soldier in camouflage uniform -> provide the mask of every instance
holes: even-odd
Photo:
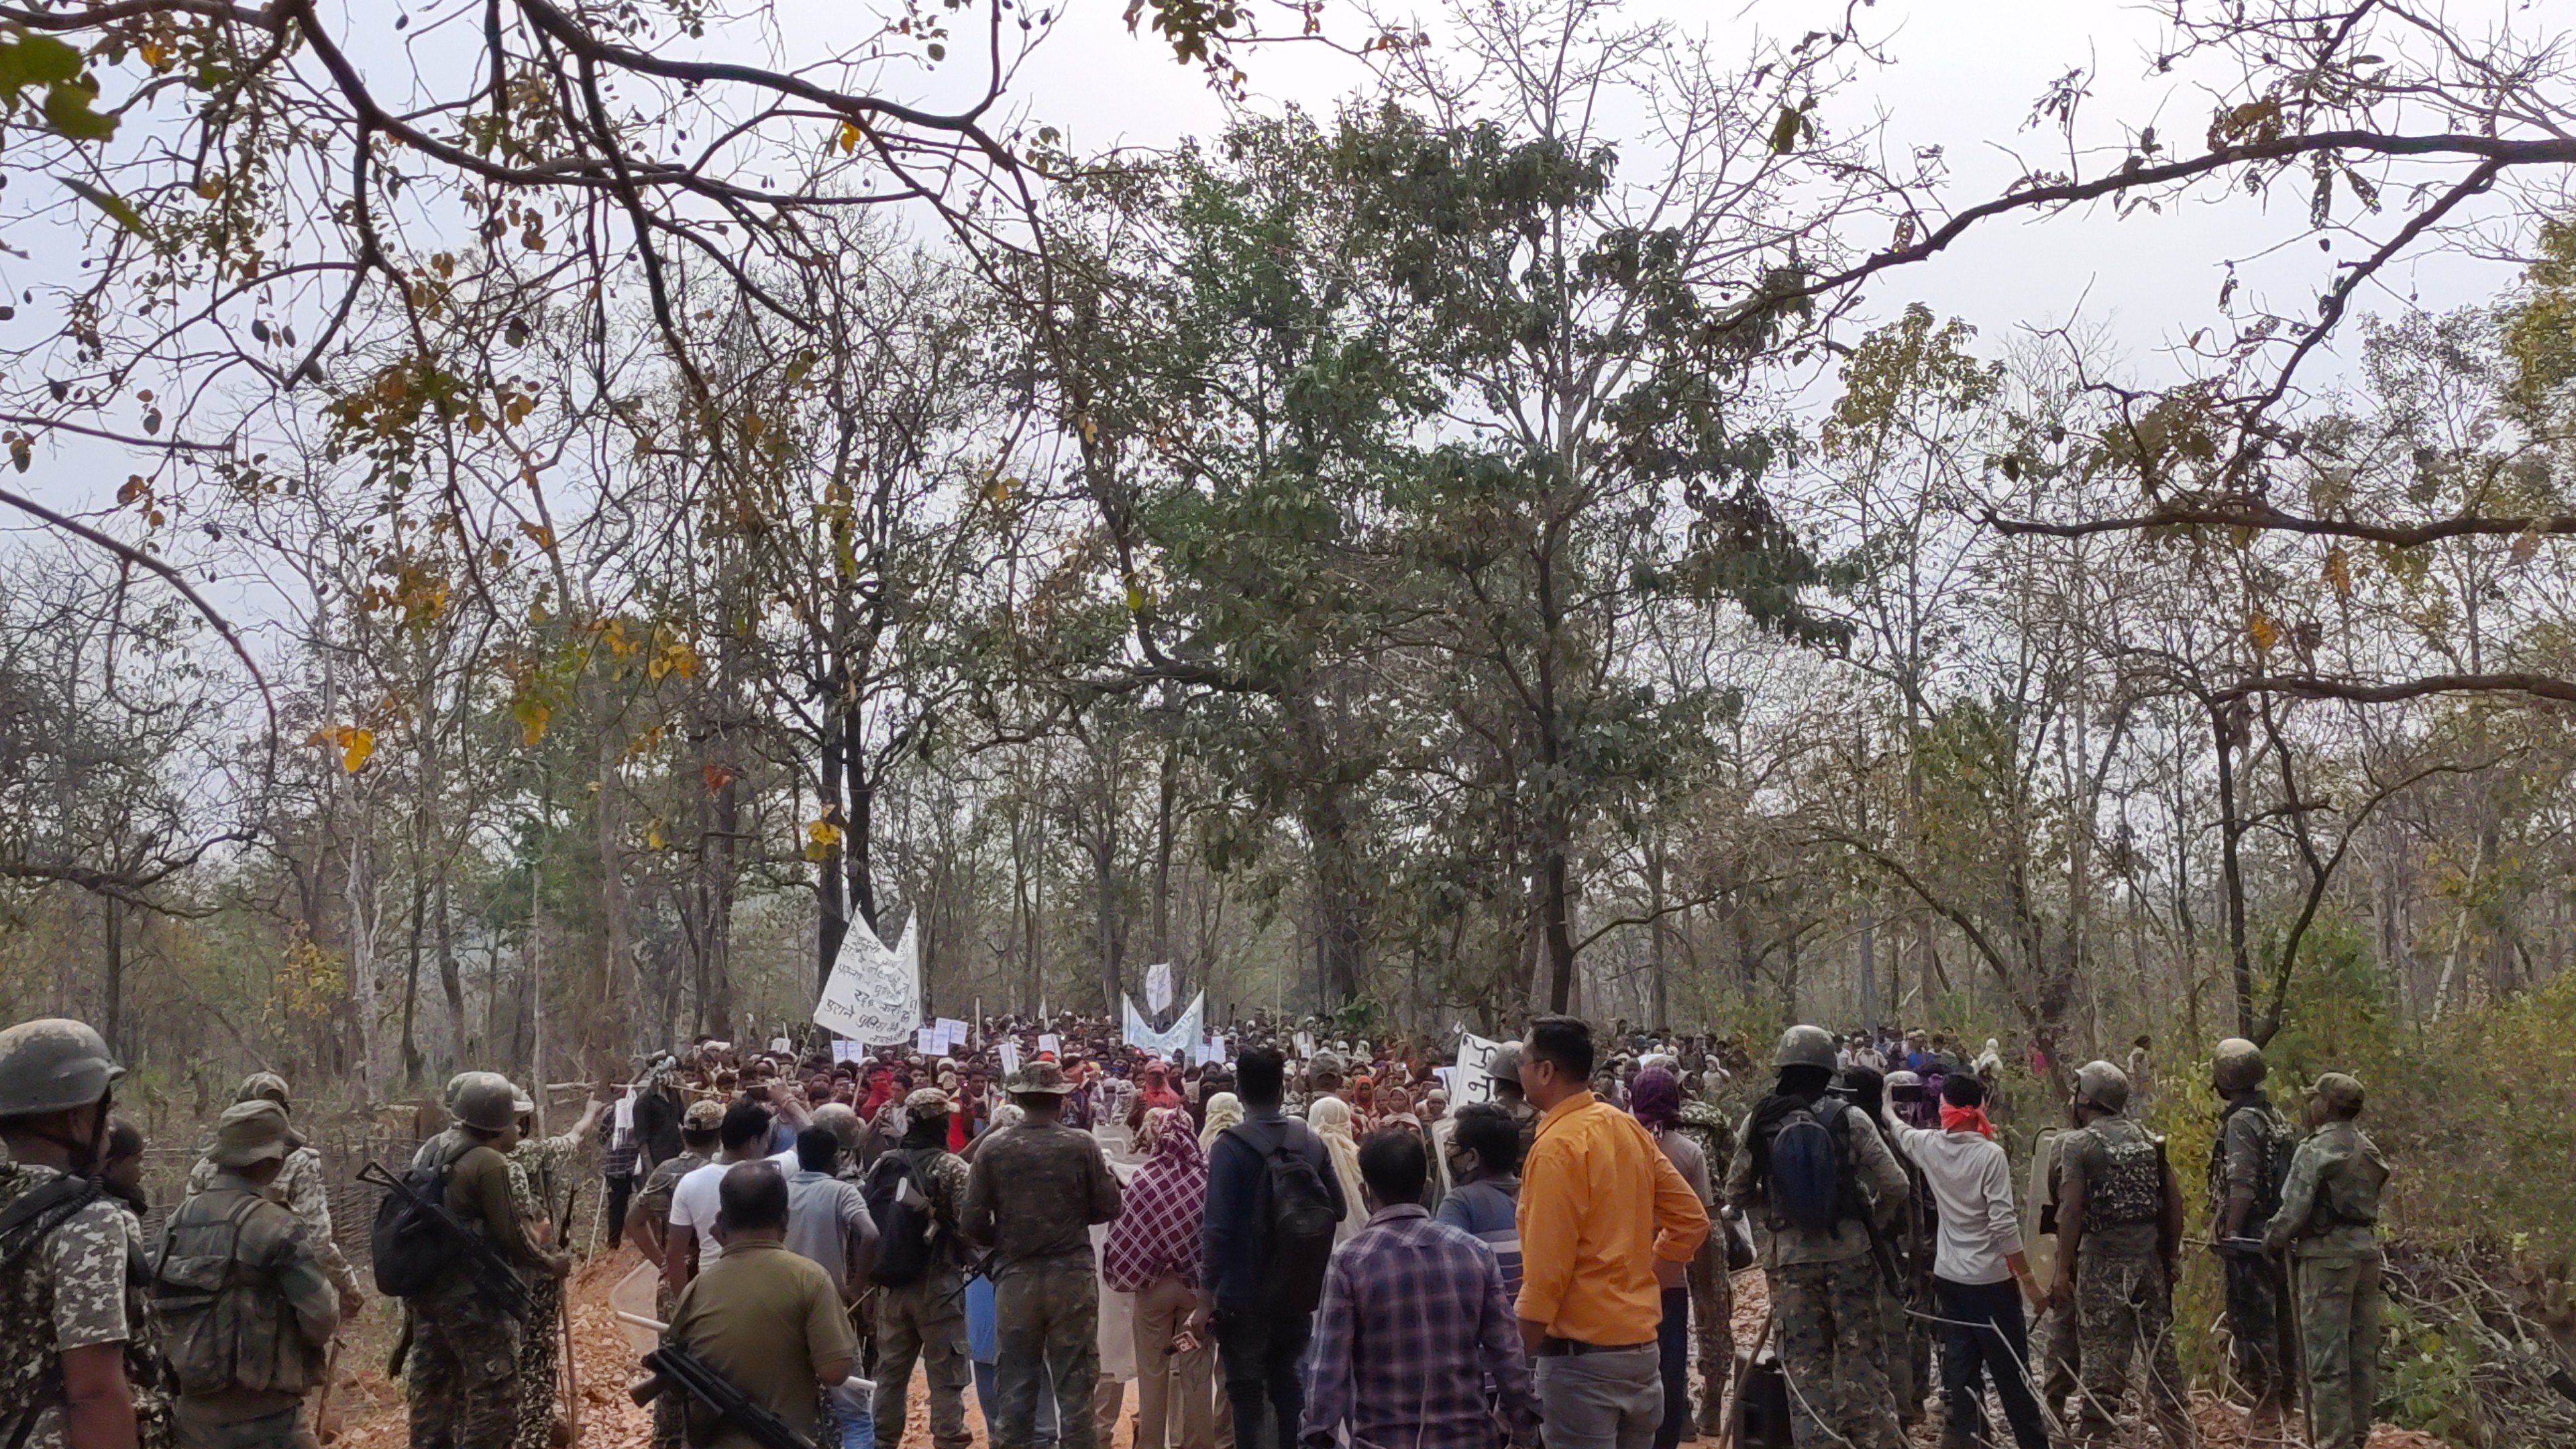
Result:
[[[570,1252],[571,1223],[566,1209],[575,1158],[609,1104],[595,1095],[569,1130],[549,1137],[534,1137],[534,1102],[523,1094],[518,1100],[520,1141],[507,1155],[514,1206],[523,1221],[540,1225],[539,1238]],[[530,1331],[522,1341],[519,1369],[520,1423],[515,1449],[547,1449],[555,1424],[562,1335],[557,1325],[562,1309],[562,1282],[548,1275],[530,1282]]]
[[[476,1273],[471,1258],[459,1252],[433,1286],[411,1302],[415,1332],[409,1371],[412,1449],[511,1449],[520,1424],[519,1356],[525,1334],[553,1331],[553,1324],[528,1324],[505,1309]],[[445,1207],[469,1232],[483,1238],[523,1277],[542,1272],[559,1278],[570,1270],[570,1258],[536,1244],[516,1209],[506,1152],[516,1145],[518,1092],[505,1077],[473,1072],[454,1094],[458,1123],[442,1158],[450,1168]]]
[[[2390,1172],[2386,1159],[2356,1123],[2365,1101],[2362,1083],[2347,1074],[2327,1072],[2312,1086],[2308,1120],[2314,1132],[2296,1148],[2278,1210],[2265,1230],[2265,1246],[2272,1254],[2290,1253],[2305,1345],[2315,1449],[2361,1449],[2369,1435],[2376,1392],[2384,1262],[2375,1232],[2381,1193]]]
[[[992,1449],[1030,1449],[1041,1386],[1051,1378],[1056,1393],[1062,1449],[1092,1449],[1100,1438],[1091,1400],[1099,1377],[1098,1314],[1099,1279],[1088,1227],[1115,1219],[1122,1189],[1094,1137],[1059,1121],[1063,1099],[1073,1088],[1055,1062],[1028,1064],[1005,1085],[1024,1114],[1022,1122],[978,1151],[969,1177],[963,1226],[968,1241],[991,1248],[990,1271],[995,1291],[997,1416]]]
[[[303,1147],[281,1105],[262,1096],[228,1108],[219,1123],[216,1142],[205,1158],[215,1172],[175,1213],[154,1259],[153,1297],[179,1394],[175,1415],[182,1449],[285,1449],[299,1441],[298,1418],[306,1394],[325,1380],[328,1345],[340,1322],[339,1295],[321,1265],[303,1220],[272,1195],[292,1152]]]
[[[875,1442],[879,1449],[899,1449],[908,1413],[908,1391],[916,1361],[927,1371],[929,1426],[936,1449],[965,1449],[964,1392],[974,1378],[965,1304],[966,1245],[960,1235],[970,1174],[966,1162],[946,1148],[951,1103],[942,1088],[915,1088],[901,1104],[906,1133],[870,1170],[873,1184],[909,1165],[922,1185],[931,1219],[930,1269],[913,1283],[881,1284],[875,1290],[875,1329],[878,1355],[872,1411]],[[977,1141],[988,1146],[997,1140],[990,1132]]]
[[[104,1153],[113,1084],[123,1073],[96,1032],[81,1022],[41,1018],[0,1031],[0,1138],[9,1160],[0,1166],[0,1436],[24,1449],[168,1449],[172,1430],[140,1289],[146,1272],[136,1220],[94,1180]]]
[[[1843,1162],[1855,1184],[1883,1201],[1902,1198],[1908,1179],[1878,1130],[1828,1093],[1836,1067],[1836,1046],[1823,1028],[1801,1025],[1784,1034],[1775,1057],[1777,1089],[1757,1106],[1739,1131],[1723,1194],[1729,1206],[1764,1224],[1763,1262],[1779,1337],[1779,1360],[1791,1387],[1791,1425],[1798,1449],[1847,1444],[1863,1449],[1899,1449],[1903,1440],[1882,1362],[1885,1346],[1879,1299],[1884,1285],[1864,1216],[1870,1209],[1855,1193],[1848,1212],[1827,1231],[1810,1231],[1771,1209],[1769,1175],[1770,1147],[1788,1113],[1809,1109],[1835,1134]]]
[[[1731,1278],[1727,1262],[1729,1227],[1715,1220],[1688,1268],[1691,1322],[1701,1373],[1701,1395],[1695,1417],[1697,1433],[1704,1438],[1715,1437],[1721,1425],[1724,1397],[1734,1361]],[[1692,1136],[1715,1171],[1723,1173],[1733,1159],[1737,1140],[1733,1121],[1718,1106],[1686,1097],[1679,1112],[1678,1129]]]
[[[684,1110],[681,1125],[682,1152],[655,1166],[629,1208],[628,1236],[651,1263],[660,1264],[665,1252],[672,1195],[683,1176],[713,1161],[720,1144],[723,1105],[712,1099],[693,1102]],[[653,1449],[682,1449],[684,1434],[682,1396],[664,1393],[653,1400]],[[667,1272],[656,1276],[657,1319],[667,1324],[672,1320],[678,1295]]]
[[[2071,1299],[2076,1306],[2082,1363],[2077,1442],[2096,1446],[2112,1441],[2134,1354],[2144,1354],[2148,1373],[2147,1406],[2167,1449],[2188,1449],[2194,1440],[2172,1330],[2171,1290],[2182,1217],[2180,1193],[2165,1162],[2163,1143],[2121,1112],[2129,1096],[2126,1074],[2108,1061],[2095,1061],[2079,1070],[2071,1114],[2076,1127],[2061,1142],[2058,1268],[2052,1306]]]
[[[2298,1349],[2288,1339],[2283,1300],[2288,1287],[2280,1263],[2262,1253],[2257,1237],[2279,1207],[2279,1186],[2291,1147],[2291,1127],[2272,1106],[2262,1084],[2269,1069],[2257,1044],[2232,1037],[2218,1044],[2212,1067],[2213,1086],[2224,1101],[2210,1163],[2212,1238],[2224,1272],[2226,1317],[2238,1380],[2253,1397],[2250,1430],[2257,1443],[2277,1443],[2283,1440],[2285,1412],[2294,1391],[2289,1368]]]
[[[337,1244],[320,1152],[299,1138],[268,1190],[306,1225],[306,1238],[338,1295],[342,1319],[353,1318],[362,1310],[364,1299],[356,1274]],[[262,1071],[246,1077],[235,1094],[235,1105],[261,1100],[272,1102],[292,1117],[287,1083],[278,1074]],[[206,1191],[221,1170],[209,1155],[200,1158],[192,1167],[184,1193],[187,1198]]]

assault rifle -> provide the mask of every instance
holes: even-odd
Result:
[[[650,1376],[630,1388],[630,1396],[639,1407],[668,1392],[680,1391],[720,1422],[729,1420],[764,1449],[818,1449],[814,1444],[771,1410],[755,1401],[685,1346],[666,1344],[644,1355],[642,1361]]]
[[[359,1170],[358,1180],[381,1188],[412,1203],[426,1221],[436,1224],[440,1235],[461,1254],[464,1264],[482,1287],[510,1317],[525,1320],[533,1310],[525,1280],[487,1239],[470,1231],[446,1210],[444,1202],[434,1202],[402,1181],[380,1163],[371,1161]]]

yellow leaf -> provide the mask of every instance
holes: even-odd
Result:
[[[2279,640],[2280,632],[2276,623],[2260,612],[2256,612],[2250,618],[2248,627],[2249,635],[2258,651],[2269,652]]]
[[[852,153],[861,138],[861,132],[853,123],[844,122],[838,134],[838,146],[844,154]]]
[[[550,717],[550,707],[540,700],[523,698],[513,704],[513,712],[522,726],[523,746],[534,747],[545,734]]]
[[[2323,566],[2323,576],[2341,598],[2350,598],[2352,591],[2352,581],[2348,555],[2340,545],[2328,549]]]
[[[372,755],[375,743],[372,731],[361,728],[342,729],[338,736],[344,769],[347,773],[354,774],[361,770]]]

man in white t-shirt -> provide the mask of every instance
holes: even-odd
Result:
[[[702,1266],[722,1258],[722,1247],[714,1236],[720,1187],[726,1168],[767,1156],[778,1162],[781,1156],[767,1153],[773,1122],[767,1109],[754,1101],[738,1101],[726,1110],[719,1133],[719,1152],[715,1161],[682,1177],[673,1190],[662,1276],[674,1294],[686,1286]],[[793,1151],[783,1154],[782,1173],[797,1169]]]

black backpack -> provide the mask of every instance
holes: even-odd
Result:
[[[387,1191],[379,1201],[370,1234],[371,1271],[378,1292],[386,1297],[408,1299],[427,1293],[456,1256],[455,1237],[462,1229],[445,1212],[446,1195],[456,1158],[453,1154],[432,1162],[410,1167],[399,1176],[399,1189]]]
[[[1786,1223],[1811,1232],[1829,1233],[1842,1218],[1853,1216],[1857,1196],[1849,1153],[1841,1128],[1849,1104],[1828,1096],[1813,1106],[1791,1106],[1771,1130],[1767,1146],[1768,1172],[1766,1191],[1775,1226]]]
[[[879,1231],[877,1255],[868,1277],[872,1283],[892,1287],[909,1286],[928,1276],[936,1261],[935,1238],[938,1225],[928,1183],[909,1151],[888,1151],[871,1170],[861,1193]]]
[[[1320,1302],[1324,1273],[1334,1246],[1338,1220],[1328,1187],[1300,1141],[1301,1124],[1285,1123],[1276,1140],[1266,1142],[1243,1123],[1228,1130],[1264,1158],[1261,1186],[1252,1215],[1260,1297],[1265,1309],[1288,1314],[1311,1313]]]

